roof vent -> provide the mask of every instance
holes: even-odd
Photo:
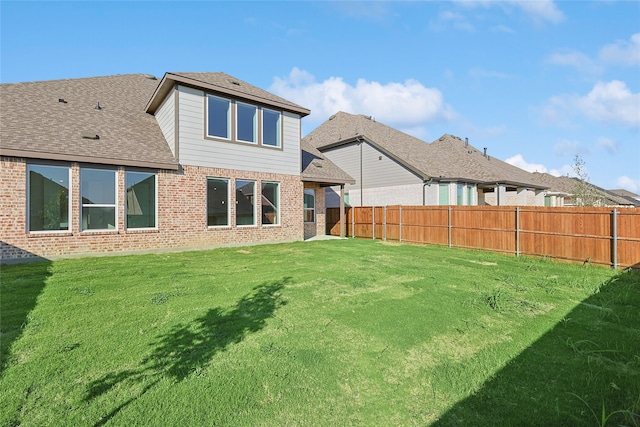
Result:
[[[144,74],[144,77],[151,80],[156,80],[156,77],[154,75],[148,74]]]
[[[60,103],[67,104],[68,102],[62,98],[59,98],[58,101]]]
[[[102,108],[99,103],[99,101],[96,106],[93,108],[96,110],[102,110]]]
[[[484,154],[483,154],[486,158],[487,156],[487,147],[484,147]]]
[[[330,116],[328,120],[333,120],[336,116],[337,115],[334,115]]]
[[[89,139],[96,140],[100,139],[99,135],[94,132],[88,131],[82,131],[81,133],[81,137],[84,139]]]
[[[234,85],[240,86],[240,82],[236,81],[232,81],[230,82]]]
[[[469,144],[468,139],[469,138],[465,137],[465,147],[468,147]]]

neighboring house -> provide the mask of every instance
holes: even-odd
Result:
[[[310,113],[305,108],[223,73],[166,73],[162,79],[139,74],[0,85],[0,154],[1,158],[0,181],[2,186],[0,226],[1,259],[146,250],[168,248],[194,248],[262,242],[296,241],[324,231],[324,225],[313,225],[324,213],[324,206],[304,207],[305,189],[318,189],[325,185],[343,185],[352,179],[344,174],[302,174],[301,119]],[[326,171],[337,167],[325,159]]]
[[[302,142],[312,146],[354,178],[356,182],[345,186],[347,202],[350,206],[417,205],[544,205],[546,191],[549,187],[536,181],[530,173],[492,157],[485,149],[479,150],[457,136],[445,135],[430,144],[380,123],[367,116],[339,112],[304,137]],[[340,198],[335,195],[336,189],[327,192],[327,206],[336,206]]]
[[[547,173],[541,173],[535,172],[531,174],[536,182],[549,187],[546,192],[545,201],[545,206],[580,206],[581,202],[576,195],[580,185],[580,181],[577,177],[561,176],[554,176]],[[634,193],[623,190],[606,190],[589,183],[584,183],[589,192],[594,195],[598,205],[605,206],[610,206],[631,207],[640,206],[640,200],[632,198]]]

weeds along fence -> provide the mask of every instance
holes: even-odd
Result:
[[[382,207],[346,207],[345,221],[347,236],[358,238],[367,238],[421,244],[433,244],[464,248],[481,249],[512,254],[555,258],[574,262],[591,263],[611,266],[615,268],[640,267],[640,208],[575,207],[451,206],[386,206]],[[340,216],[338,208],[328,208],[326,216],[327,234],[340,235]]]

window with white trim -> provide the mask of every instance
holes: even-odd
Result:
[[[449,184],[447,183],[443,183],[439,184],[439,205],[449,205]]]
[[[116,174],[115,170],[83,168],[80,170],[81,212],[81,230],[112,230],[117,228],[116,217]]]
[[[69,217],[71,217],[69,200],[70,194],[70,167],[29,164],[27,168],[27,206],[28,228],[29,232],[52,231],[70,231]]]
[[[281,147],[281,113],[270,109],[262,108],[262,144],[267,146],[276,147]]]
[[[256,185],[255,181],[237,179],[236,182],[236,226],[256,225],[255,216],[255,195]]]
[[[257,120],[258,110],[256,106],[240,102],[236,102],[236,130],[237,140],[242,142],[257,143]]]
[[[315,223],[315,189],[304,189],[304,223]]]
[[[157,224],[156,222],[157,212],[157,187],[156,182],[158,176],[154,173],[127,171],[125,176],[126,196],[126,226],[128,229],[145,228],[155,228]]]
[[[262,202],[262,225],[279,225],[280,221],[280,213],[279,204],[280,200],[279,189],[279,183],[275,182],[262,182],[261,188]]]
[[[222,226],[229,226],[229,179],[221,178],[207,178],[207,224],[209,227]]]
[[[207,136],[227,139],[231,139],[231,100],[212,95],[207,95]]]

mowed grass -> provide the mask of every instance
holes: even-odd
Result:
[[[2,267],[1,294],[2,371],[0,378],[0,426],[198,425],[203,426],[427,426],[537,426],[639,425],[640,400],[640,277],[638,273],[433,246],[391,245],[379,241],[341,240],[231,248],[200,252],[76,259]]]

